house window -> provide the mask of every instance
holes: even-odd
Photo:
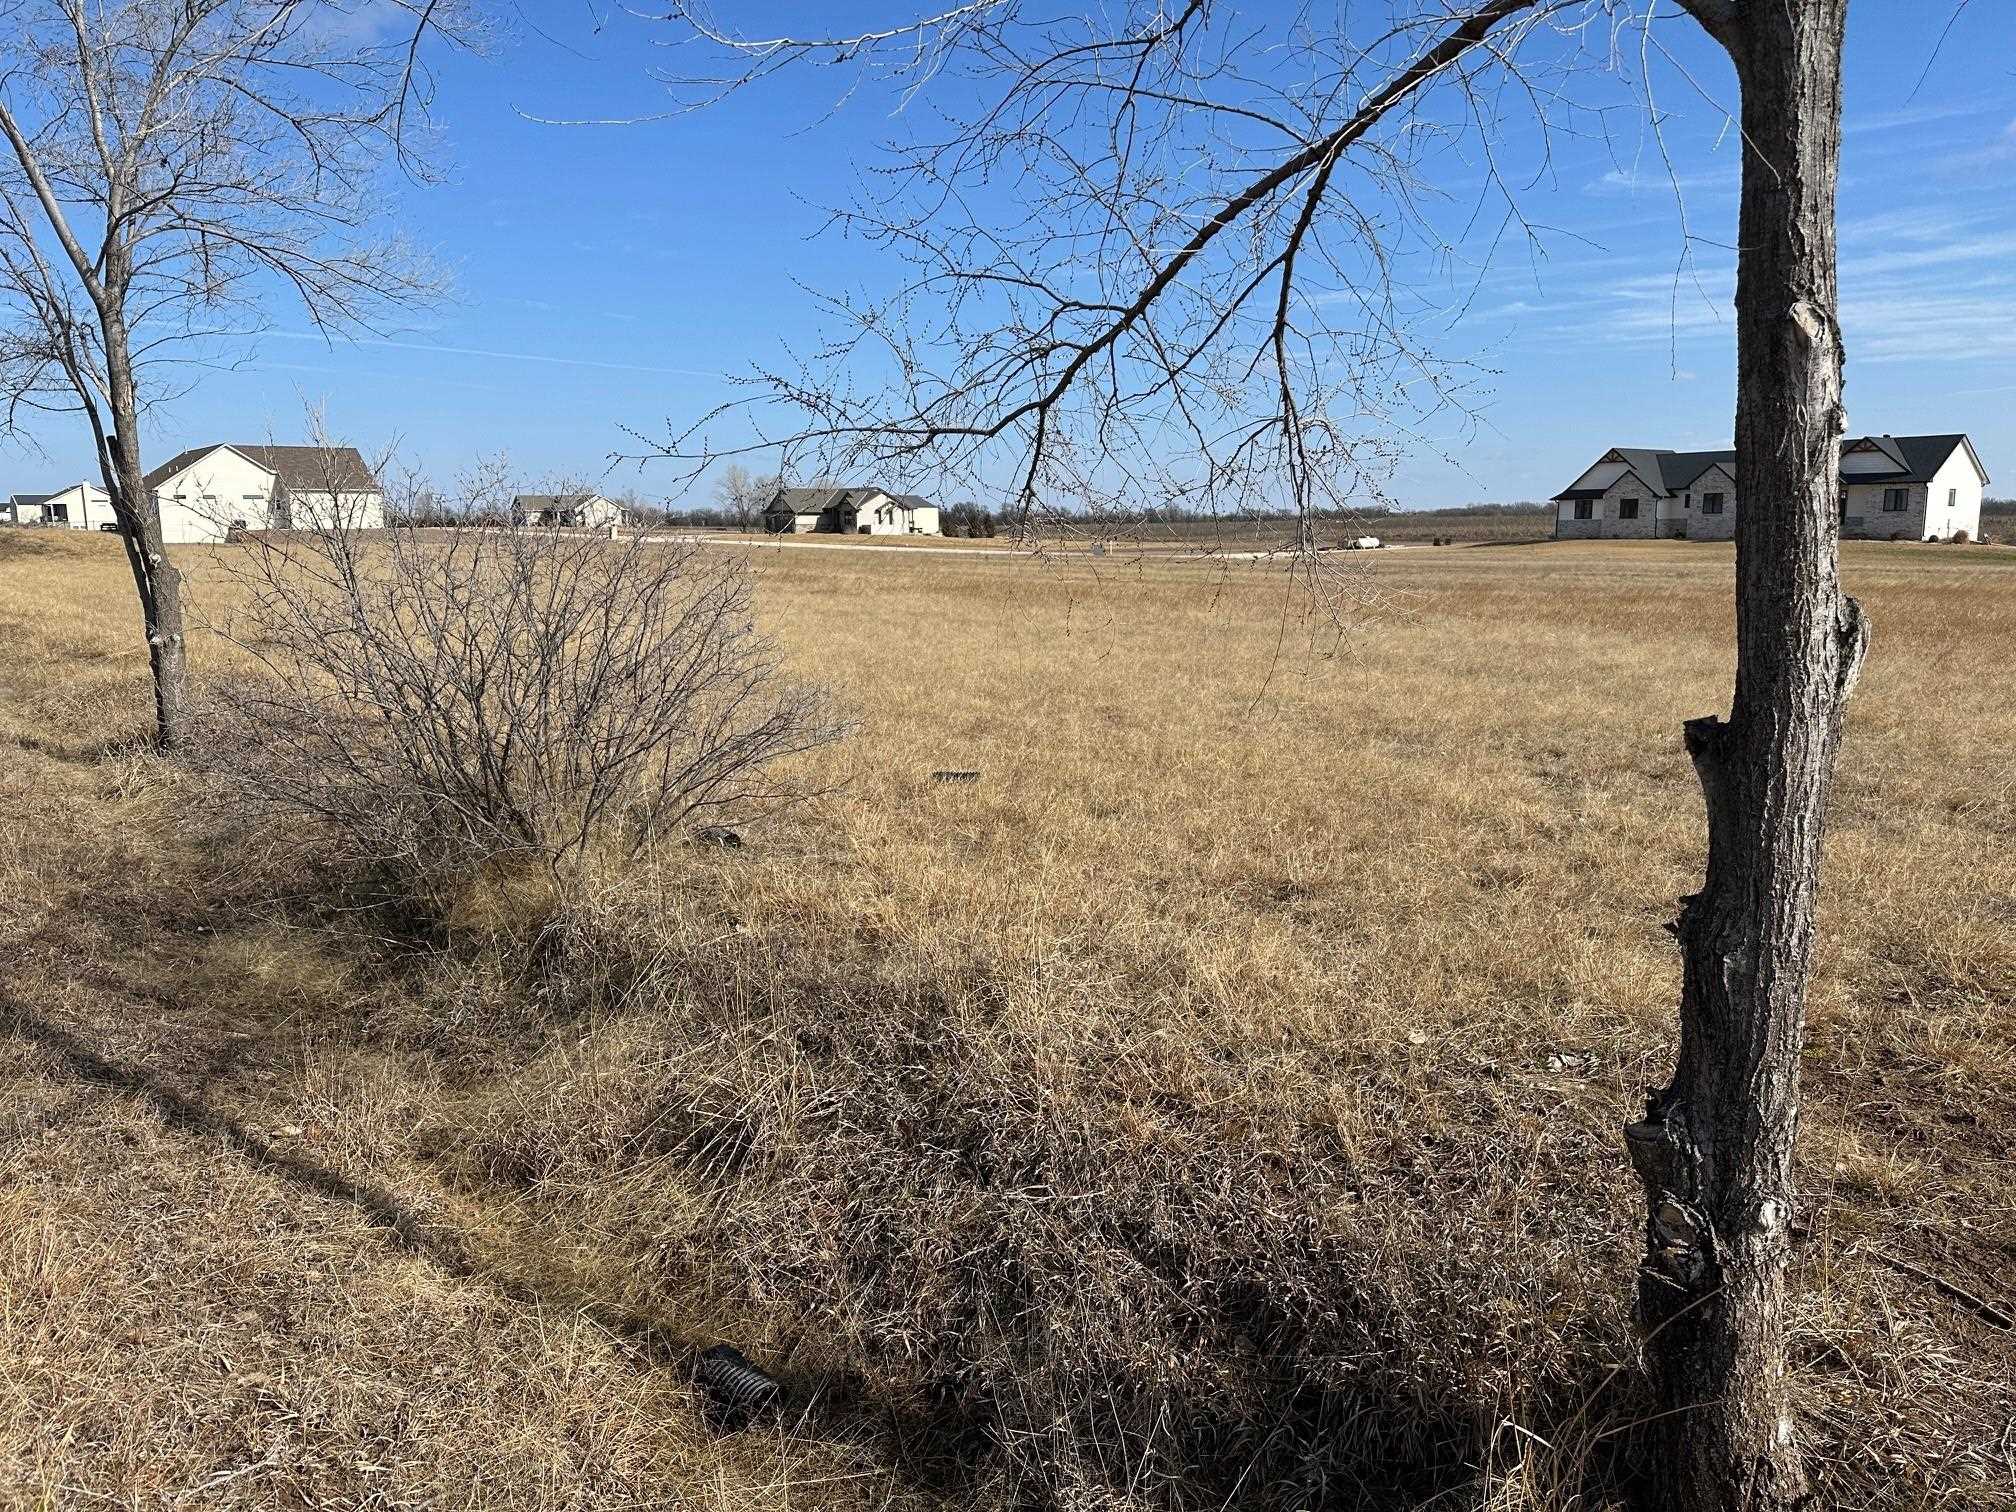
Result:
[[[1618,508],[1618,519],[1623,520],[1634,520],[1638,518],[1640,500],[1633,498],[1621,499]]]
[[[1593,500],[1576,500],[1574,504],[1573,518],[1578,521],[1586,521],[1593,518]]]
[[[1957,507],[1957,488],[1948,488],[1947,506],[1949,510]]]
[[[1899,487],[1885,487],[1883,497],[1883,512],[1903,512],[1906,507],[1906,489]]]
[[[1703,513],[1708,514],[1720,514],[1724,512],[1724,494],[1720,492],[1706,492],[1703,497]]]

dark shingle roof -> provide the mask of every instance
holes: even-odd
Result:
[[[1659,460],[1660,480],[1669,495],[1685,490],[1719,464],[1733,471],[1736,458],[1734,448],[1708,451],[1661,453]]]
[[[1894,451],[1901,454],[1907,471],[1904,481],[1915,482],[1929,481],[1951,456],[1956,448],[1965,447],[1973,461],[1980,467],[1979,459],[1965,433],[1878,438],[1893,445]],[[1985,466],[1981,470],[1985,478]]]
[[[547,510],[559,508],[577,508],[602,496],[591,492],[567,495],[542,494],[513,496],[513,508],[533,510]]]
[[[823,487],[818,488],[786,487],[779,489],[773,497],[771,507],[776,508],[780,506],[795,513],[817,513],[842,504],[848,495],[855,490],[851,488]]]
[[[844,505],[851,496],[864,496],[879,493],[912,508],[936,507],[930,500],[918,495],[893,493],[877,485],[849,485],[838,487],[781,487],[773,496],[770,507],[788,509],[795,513],[820,513],[827,509]]]
[[[376,491],[381,487],[355,447],[323,447],[214,443],[187,449],[144,475],[150,490],[212,452],[228,446],[274,475],[289,492]]]
[[[7,502],[10,508],[19,508],[40,506],[56,495],[52,493],[22,494],[17,493],[10,496]]]
[[[1888,435],[1843,439],[1843,452],[1867,443],[1895,462],[1895,471],[1858,472],[1853,476],[1859,481],[1928,482],[1958,446],[1966,446],[1972,456],[1971,444],[1963,433],[1894,437]],[[1662,489],[1668,498],[1686,490],[1719,463],[1734,473],[1736,454],[1733,448],[1683,452],[1649,448],[1613,448],[1611,453],[1622,460],[1649,487]],[[1554,495],[1555,501],[1601,497],[1608,489],[1569,489]]]

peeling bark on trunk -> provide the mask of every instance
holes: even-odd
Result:
[[[1657,1465],[1662,1505],[1680,1512],[1794,1508],[1809,1499],[1785,1379],[1783,1318],[1794,1204],[1793,1167],[1801,1049],[1824,818],[1846,699],[1866,653],[1868,629],[1857,604],[1840,592],[1837,551],[1842,358],[1836,312],[1835,197],[1840,135],[1840,61],[1847,0],[1802,0],[1769,6],[1686,0],[1733,56],[1741,86],[1744,145],[1737,298],[1737,671],[1731,718],[1691,720],[1684,737],[1705,794],[1709,837],[1706,883],[1674,925],[1685,958],[1676,1073],[1625,1137],[1647,1199],[1646,1256],[1639,1273],[1639,1313],[1671,1451]]]

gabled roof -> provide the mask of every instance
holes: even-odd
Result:
[[[144,475],[149,489],[155,488],[217,450],[232,450],[274,477],[290,492],[378,491],[380,486],[356,448],[215,443],[185,450]]]
[[[1736,456],[1734,448],[1707,451],[1660,453],[1659,466],[1661,480],[1669,496],[1686,490],[1719,464],[1733,472]]]
[[[1969,439],[1964,433],[1879,438],[1890,443],[1896,452],[1901,453],[1906,470],[1905,482],[1928,482],[1948,460],[1956,449],[1964,447],[1984,482],[1988,481],[1988,475]]]
[[[1964,447],[1985,482],[1988,476],[1968,437],[1962,433],[1897,437],[1886,435],[1844,439],[1841,453],[1876,451],[1893,463],[1891,470],[1854,473],[1852,480],[1915,483],[1928,482],[1958,447]],[[1736,458],[1734,448],[1684,452],[1647,448],[1613,448],[1598,461],[1622,461],[1645,485],[1672,497],[1692,487],[1718,464],[1734,475]],[[1600,498],[1610,489],[1570,488],[1553,496],[1556,501]]]
[[[1599,459],[1597,465],[1612,461],[1622,463],[1628,472],[1638,478],[1642,486],[1655,495],[1671,491],[1663,484],[1660,466],[1661,458],[1676,455],[1653,448],[1611,448]],[[1553,496],[1554,501],[1599,498],[1616,486],[1617,479],[1602,488],[1570,488]]]
[[[843,504],[853,489],[842,487],[782,487],[775,492],[769,507],[788,509],[795,513],[820,513]]]
[[[611,503],[605,497],[593,492],[567,495],[541,494],[513,496],[513,508],[541,510],[577,508],[597,500]]]
[[[1875,452],[1888,460],[1892,465],[1892,470],[1900,472],[1908,470],[1909,465],[1899,444],[1894,438],[1886,435],[1844,439],[1842,446],[1843,456],[1852,453]]]
[[[911,508],[936,508],[930,500],[918,495],[895,494],[877,485],[848,485],[836,487],[787,487],[778,489],[771,499],[770,509],[787,509],[799,514],[822,513],[829,509],[845,506],[850,500],[879,495]]]
[[[9,496],[7,503],[10,508],[39,507],[55,496],[54,493],[29,494],[18,493]]]

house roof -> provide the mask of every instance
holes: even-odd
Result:
[[[53,493],[29,494],[18,493],[9,496],[7,503],[10,508],[34,507],[42,505],[55,496]]]
[[[1874,449],[1893,461],[1892,471],[1860,472],[1853,474],[1855,481],[1928,482],[1958,447],[1965,446],[1985,482],[1987,476],[1965,433],[1893,437],[1888,435],[1843,439],[1842,452]],[[1734,473],[1736,458],[1734,448],[1683,452],[1652,448],[1619,448],[1604,454],[1619,459],[1649,487],[1661,488],[1668,498],[1690,488],[1718,464]],[[1557,501],[1601,498],[1609,489],[1569,488],[1552,497]]]
[[[542,494],[519,495],[513,496],[513,506],[517,508],[542,510],[560,508],[576,508],[602,498],[600,494],[582,493],[568,495]]]
[[[356,448],[214,443],[185,450],[144,475],[149,489],[157,487],[210,454],[223,449],[233,450],[276,478],[291,492],[376,491],[381,487]]]
[[[1901,480],[1908,482],[1929,482],[1957,448],[1964,447],[1985,482],[1988,476],[1965,433],[1929,435],[1871,438],[1890,445],[1884,449],[1894,456],[1901,454],[1905,469]]]
[[[797,513],[817,513],[842,505],[851,493],[867,490],[851,487],[818,487],[814,488],[792,487],[778,488],[769,506],[773,509],[781,507]]]
[[[877,485],[847,485],[835,487],[786,487],[778,489],[770,502],[769,509],[787,509],[799,514],[822,513],[829,509],[843,506],[852,498],[859,496],[881,495],[910,508],[936,508],[933,502],[919,495],[894,493]]]

